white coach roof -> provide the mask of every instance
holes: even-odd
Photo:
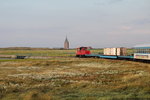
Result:
[[[142,44],[134,46],[135,48],[138,47],[150,47],[150,44]]]

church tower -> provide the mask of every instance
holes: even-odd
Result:
[[[64,49],[69,49],[69,40],[68,42],[67,35],[64,43]]]

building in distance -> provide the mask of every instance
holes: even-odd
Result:
[[[69,49],[69,40],[68,42],[67,35],[64,43],[64,49]]]

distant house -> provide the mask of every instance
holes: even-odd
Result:
[[[67,36],[64,43],[64,49],[69,49],[69,42],[67,38]]]

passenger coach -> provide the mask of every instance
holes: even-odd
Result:
[[[136,46],[135,48],[134,55],[134,59],[141,59],[146,60],[150,60],[150,45],[148,46]]]

